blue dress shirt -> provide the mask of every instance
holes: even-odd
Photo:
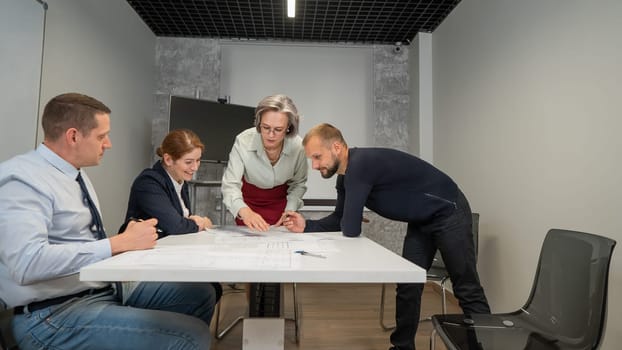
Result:
[[[111,256],[111,247],[108,239],[98,240],[89,228],[92,220],[88,205],[83,202],[81,188],[76,180],[79,170],[42,144],[36,150],[15,157],[0,164],[0,298],[10,307],[25,305],[31,302],[75,293],[86,289],[104,287],[106,283],[89,283],[79,281],[79,270],[83,267]],[[82,176],[93,200],[99,208],[97,197],[88,176],[82,170]]]

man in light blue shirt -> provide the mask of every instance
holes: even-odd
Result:
[[[106,238],[101,223],[97,196],[83,168],[99,164],[106,150],[110,147],[110,109],[94,98],[76,93],[68,93],[53,98],[45,107],[42,118],[44,141],[36,150],[15,157],[0,164],[0,301],[16,312],[11,326],[20,349],[50,348],[61,349],[138,349],[143,348],[208,349],[210,344],[209,324],[216,300],[214,288],[208,283],[140,283],[124,304],[109,283],[80,282],[79,270],[83,267],[122,252],[154,248],[157,238],[156,219],[130,223],[123,233]],[[77,178],[82,177],[87,193],[83,193]]]

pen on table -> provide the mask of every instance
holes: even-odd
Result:
[[[326,256],[320,254],[308,252],[303,250],[296,250],[295,253],[303,255],[315,257],[320,258],[326,258]]]
[[[145,220],[137,218],[131,217],[130,216],[129,221],[132,221],[141,222]],[[159,228],[156,225],[156,231],[158,234],[159,235],[163,233],[163,231]]]

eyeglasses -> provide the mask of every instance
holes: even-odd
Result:
[[[275,135],[279,135],[282,134],[287,131],[287,128],[283,127],[277,127],[271,128],[270,126],[263,124],[261,124],[260,127],[261,132],[265,134],[269,134],[274,133]]]

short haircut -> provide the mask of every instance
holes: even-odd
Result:
[[[322,123],[313,127],[313,128],[309,130],[303,139],[303,146],[305,146],[312,137],[317,137],[323,142],[324,146],[329,147],[332,143],[336,141],[341,143],[347,147],[347,144],[340,130],[330,124],[326,123]]]
[[[298,134],[299,126],[299,115],[296,107],[292,100],[288,96],[281,94],[268,96],[261,100],[255,110],[255,119],[254,124],[258,132],[261,133],[260,123],[261,125],[261,118],[264,113],[268,111],[282,112],[287,114],[288,120],[288,126],[286,132],[286,137],[292,137]]]
[[[186,129],[177,129],[168,133],[162,142],[161,146],[157,148],[156,152],[159,157],[163,157],[165,153],[169,154],[174,161],[182,157],[196,148],[200,148],[202,152],[204,149],[204,145],[199,138],[193,131]]]
[[[95,114],[110,114],[111,110],[99,100],[89,96],[77,93],[65,93],[52,98],[45,106],[42,117],[42,126],[45,138],[49,140],[58,140],[69,128],[75,128],[85,135],[87,135],[98,126]]]

